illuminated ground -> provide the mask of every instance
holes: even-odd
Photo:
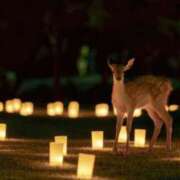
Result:
[[[173,152],[165,152],[164,147],[160,145],[156,146],[155,152],[150,154],[147,151],[147,149],[138,149],[132,148],[129,157],[124,157],[120,155],[115,155],[111,153],[111,149],[112,141],[106,141],[105,145],[105,149],[102,151],[92,151],[90,147],[90,141],[86,140],[76,140],[70,141],[69,146],[69,155],[65,157],[65,162],[63,168],[56,168],[48,166],[48,142],[51,140],[33,140],[15,139],[11,139],[0,143],[0,168],[1,166],[0,175],[1,179],[43,179],[75,179],[77,163],[77,156],[79,152],[83,152],[96,154],[95,177],[94,179],[160,179],[164,179],[172,178],[170,179],[180,178],[180,141],[175,143]]]
[[[8,129],[8,140],[4,142],[0,142],[0,180],[6,180],[13,179],[21,180],[28,179],[32,180],[45,179],[76,179],[77,156],[79,152],[84,152],[94,154],[96,154],[95,177],[94,179],[118,179],[138,179],[180,179],[180,112],[172,113],[174,121],[174,128],[173,137],[174,143],[172,152],[166,152],[164,146],[165,132],[164,127],[154,153],[148,153],[146,148],[144,149],[131,148],[131,151],[128,157],[112,154],[111,150],[112,146],[112,140],[114,137],[115,121],[115,117],[101,118],[99,119],[94,117],[73,119],[73,120],[57,117],[53,118],[42,116],[21,117],[17,115],[0,114],[0,122],[6,122]],[[49,141],[52,141],[53,137],[60,134],[67,135],[70,140],[69,145],[69,155],[65,158],[65,162],[63,168],[53,168],[48,165],[48,153]],[[91,150],[90,133],[93,130],[103,130],[105,137],[105,149],[102,151],[97,151],[95,152]],[[139,118],[134,121],[133,128],[145,128],[147,131],[147,136],[148,140],[152,133],[153,124],[145,113],[141,118]]]

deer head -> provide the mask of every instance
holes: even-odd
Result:
[[[129,62],[125,65],[115,62],[111,59],[108,60],[108,65],[110,68],[113,74],[114,78],[118,81],[122,80],[122,79],[124,76],[124,72],[128,71],[133,66],[135,59],[133,58],[127,61]]]

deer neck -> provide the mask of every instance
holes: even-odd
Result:
[[[126,91],[125,90],[124,80],[124,76],[123,74],[121,80],[116,80],[116,79],[113,75],[113,90],[118,90],[118,94],[120,90],[120,92]]]

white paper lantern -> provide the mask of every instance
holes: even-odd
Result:
[[[5,140],[6,138],[6,124],[2,123],[0,125],[0,140]]]
[[[15,99],[12,100],[14,112],[19,112],[21,108],[21,105],[22,103],[20,99],[15,98]]]
[[[12,100],[7,100],[5,103],[5,111],[8,113],[14,113],[14,109],[13,102]]]
[[[60,143],[63,144],[63,155],[67,155],[67,136],[55,136],[55,141],[56,143]]]
[[[64,106],[62,102],[58,101],[57,101],[54,103],[54,107],[56,115],[62,115],[64,110]]]
[[[109,112],[109,105],[105,103],[100,103],[102,104],[97,104],[95,107],[95,115],[98,117],[103,117],[108,116]]]
[[[54,109],[54,104],[52,103],[48,103],[47,106],[47,114],[50,116],[55,116],[56,114],[55,107]]]
[[[22,103],[22,104],[20,112],[21,115],[24,116],[32,115],[34,111],[34,106],[32,102],[26,102]]]
[[[144,147],[145,146],[146,138],[146,130],[142,129],[135,129],[135,132],[134,139],[135,137],[134,142],[135,147]]]
[[[71,118],[77,118],[79,115],[79,103],[75,101],[73,101],[69,103],[68,108],[68,116]]]
[[[92,179],[93,175],[95,160],[95,155],[86,154],[80,153],[78,159],[77,177],[77,178],[82,179]]]
[[[169,106],[168,109],[170,112],[174,112],[178,110],[179,108],[179,106],[175,104],[173,104]]]
[[[62,166],[63,164],[63,149],[64,145],[60,143],[50,142],[49,147],[49,162],[50,166]]]
[[[104,132],[102,131],[93,131],[91,132],[92,142],[92,148],[95,149],[102,149],[104,144]]]

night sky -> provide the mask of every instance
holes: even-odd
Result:
[[[180,56],[179,49],[180,28],[179,27],[180,5],[178,1],[158,0],[133,0],[123,1],[115,0],[111,1],[107,0],[89,1],[82,1],[78,0],[74,1],[67,0],[61,1],[53,0],[25,1],[20,0],[15,2],[9,1],[1,2],[0,11],[0,66],[9,69],[15,70],[21,73],[33,74],[45,76],[51,74],[53,70],[53,65],[52,50],[47,36],[52,33],[57,39],[57,58],[60,62],[58,66],[61,66],[61,71],[65,70],[64,75],[76,73],[74,66],[77,60],[79,48],[83,44],[88,44],[92,47],[97,49],[96,61],[100,72],[104,71],[106,64],[106,59],[109,54],[113,52],[121,53],[125,49],[131,50],[138,61],[138,66],[143,72],[142,67],[146,66],[145,58],[149,56],[153,58],[151,65],[154,63],[161,67],[157,62],[157,58],[160,64],[166,65],[169,58]],[[47,54],[41,58],[37,58],[39,52],[42,47],[46,47]],[[146,67],[144,71],[151,71],[151,68]],[[38,71],[41,67],[41,72]]]

